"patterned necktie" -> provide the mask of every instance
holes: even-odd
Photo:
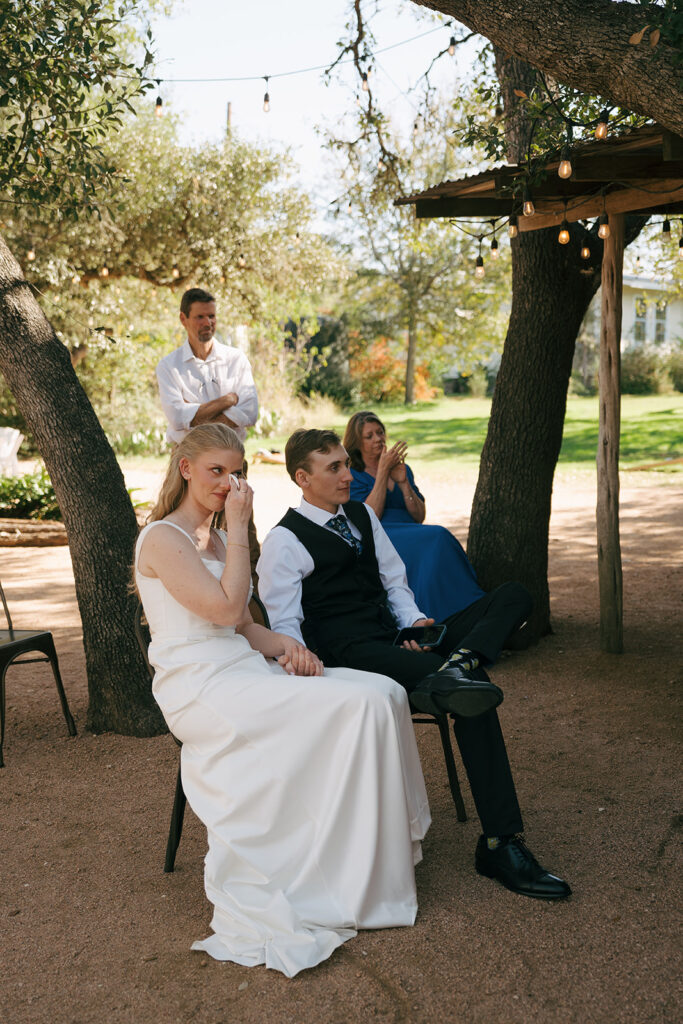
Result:
[[[328,520],[326,525],[330,527],[336,532],[353,548],[357,555],[360,555],[362,551],[362,545],[361,541],[356,539],[350,530],[346,516],[339,514]]]

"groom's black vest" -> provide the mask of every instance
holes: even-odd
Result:
[[[310,553],[315,565],[314,572],[302,581],[303,638],[308,647],[317,652],[323,659],[336,659],[349,642],[392,637],[396,633],[397,625],[388,606],[386,593],[380,578],[370,517],[363,503],[350,501],[343,506],[344,512],[361,533],[362,551],[360,555],[340,536],[314,523],[290,508],[278,525],[288,528]]]

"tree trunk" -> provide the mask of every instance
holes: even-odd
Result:
[[[516,579],[532,591],[534,608],[528,627],[530,638],[534,640],[550,630],[547,554],[553,476],[562,441],[567,391],[577,333],[589,303],[600,282],[595,266],[584,274],[579,249],[584,231],[572,224],[570,244],[558,245],[556,228],[528,233],[512,242],[512,305],[507,337],[494,393],[490,418],[471,515],[467,552],[485,589]]]
[[[135,599],[128,591],[137,523],[120,468],[91,406],[75,374],[66,347],[60,343],[31,292],[15,259],[0,237],[0,368],[39,447],[54,487],[68,535],[83,631],[89,691],[88,728],[98,732],[107,730],[142,736],[158,734],[166,728],[152,694],[147,672],[133,630]]]
[[[652,48],[649,31],[639,45],[629,45],[629,37],[649,24],[652,31],[663,13],[652,8],[610,0],[562,0],[561,4],[536,0],[414,0],[418,5],[430,8],[455,19],[489,39],[496,47],[525,61],[561,82],[587,93],[600,95],[613,104],[647,116],[679,135],[683,135],[683,91],[677,49],[661,41]]]
[[[409,314],[409,320],[407,332],[408,339],[406,369],[405,388],[405,405],[414,403],[414,385],[417,339],[416,320],[412,309]]]

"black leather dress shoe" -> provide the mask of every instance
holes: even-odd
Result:
[[[421,680],[410,694],[410,701],[417,710],[435,715],[446,713],[453,713],[466,717],[475,717],[496,707],[503,701],[503,692],[487,679],[484,672],[479,670],[484,679],[475,678],[472,673],[457,667],[448,667],[432,674]]]
[[[509,889],[520,894],[532,897],[547,899],[560,899],[571,895],[571,888],[564,880],[547,872],[537,861],[519,836],[504,837],[496,849],[490,851],[485,837],[481,836],[476,847],[475,866],[478,873],[498,880]]]

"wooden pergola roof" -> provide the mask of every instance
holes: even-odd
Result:
[[[519,216],[518,225],[520,232],[559,225],[564,217],[570,222],[595,217],[603,213],[654,212],[683,213],[683,139],[653,124],[616,137],[576,144],[571,150],[572,175],[566,181],[557,175],[561,154],[545,164],[545,178],[531,188],[536,214],[532,217]],[[523,187],[527,180],[527,168],[520,165],[501,165],[478,174],[440,183],[415,194],[396,200],[396,205],[414,205],[417,218],[499,218],[521,213]]]
[[[614,654],[623,651],[623,592],[619,529],[620,345],[621,337],[623,258],[625,213],[683,214],[683,139],[653,124],[620,136],[575,144],[570,153],[572,172],[568,180],[558,176],[561,154],[547,161],[540,175],[535,175],[531,195],[536,212],[530,216],[522,215],[523,189],[530,179],[526,166],[504,165],[453,181],[446,181],[410,196],[395,200],[396,205],[414,205],[417,218],[499,219],[516,215],[519,233],[558,226],[565,220],[573,222],[608,214],[610,231],[604,241],[602,265],[602,309],[599,382],[600,392],[599,413],[597,530],[601,647]]]

